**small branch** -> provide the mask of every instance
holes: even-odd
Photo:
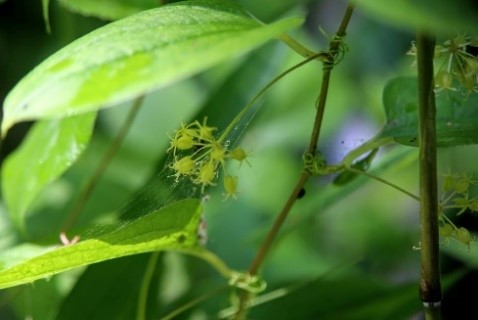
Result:
[[[442,299],[440,279],[439,250],[438,196],[437,191],[437,163],[436,128],[436,109],[433,76],[434,78],[433,63],[435,41],[432,37],[418,32],[416,37],[418,76],[418,93],[420,138],[419,149],[420,191],[421,204],[420,209],[420,225],[421,235],[420,239],[421,267],[420,293],[424,306],[427,319],[440,319],[439,308]]]
[[[116,153],[119,149],[135,118],[142,104],[144,96],[141,96],[135,100],[133,105],[130,110],[116,137],[112,142],[110,147],[103,156],[93,174],[86,184],[73,206],[64,223],[61,230],[64,233],[73,226],[81,214],[91,194]]]
[[[359,174],[364,175],[375,180],[385,184],[397,190],[414,199],[418,201],[420,201],[420,197],[419,197],[414,194],[395,184],[380,177],[370,173],[366,171],[359,170],[352,167],[347,167],[346,170]]]
[[[328,58],[323,61],[323,71],[321,88],[319,96],[317,100],[316,109],[316,115],[309,145],[305,153],[314,157],[317,149],[317,145],[321,129],[330,79],[330,74],[335,64],[335,59],[338,53],[339,47],[341,44],[354,9],[354,3],[350,2],[347,8],[339,28],[335,36],[329,44]],[[308,170],[303,170],[300,175],[298,181],[266,237],[250,266],[249,271],[250,275],[256,275],[258,272],[280,229],[285,221],[301,190],[305,185],[311,174]],[[237,313],[234,319],[244,319],[246,315],[246,309],[250,296],[249,292],[245,292],[241,295]]]

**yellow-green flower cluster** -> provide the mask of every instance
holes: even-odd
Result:
[[[451,238],[463,243],[469,247],[473,239],[469,231],[463,227],[458,227],[446,216],[444,211],[447,209],[453,209],[458,210],[457,215],[463,214],[466,210],[478,211],[478,198],[474,197],[470,199],[469,192],[470,186],[478,184],[478,181],[474,180],[472,177],[465,174],[447,174],[443,176],[442,187],[442,194],[439,206],[440,212],[439,221],[440,225],[439,227],[440,235],[444,237],[447,241]]]
[[[206,186],[214,185],[218,176],[219,170],[223,169],[224,179],[225,198],[231,197],[236,198],[237,191],[238,177],[227,174],[225,167],[226,159],[232,159],[240,162],[247,161],[247,154],[240,146],[229,151],[227,146],[223,144],[221,140],[215,138],[214,133],[218,128],[208,126],[205,119],[202,123],[195,121],[187,125],[182,124],[180,129],[177,129],[170,138],[170,147],[166,150],[173,153],[173,162],[169,167],[175,171],[174,176],[178,179],[183,176],[187,177],[195,184],[201,185],[202,192]]]
[[[444,90],[458,91],[461,90],[467,93],[478,92],[478,56],[469,52],[469,49],[478,50],[478,36],[472,37],[461,35],[455,37],[447,40],[435,47],[435,60],[437,63],[437,71],[435,77],[435,88],[436,92]],[[408,54],[416,55],[416,48],[414,43]]]

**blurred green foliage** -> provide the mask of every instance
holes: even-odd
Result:
[[[343,187],[332,185],[330,177],[319,177],[309,182],[305,195],[294,208],[262,271],[268,285],[263,301],[250,311],[253,319],[407,319],[420,312],[417,292],[419,273],[419,254],[411,248],[418,245],[418,203],[393,189],[361,176]],[[171,182],[165,174],[167,135],[184,122],[208,116],[208,123],[223,129],[264,84],[302,58],[278,42],[268,44],[246,55],[220,64],[181,82],[148,95],[124,143],[96,187],[71,234],[87,234],[104,223],[143,215],[165,204],[161,186]],[[223,201],[222,185],[210,190],[204,208],[208,239],[206,247],[224,260],[233,269],[245,271],[289,193],[302,167],[302,154],[308,142],[321,75],[320,65],[312,63],[281,80],[265,95],[239,143],[251,152],[251,166],[241,165],[238,200]],[[339,161],[350,150],[377,134],[386,121],[382,103],[382,92],[388,80],[397,76],[415,74],[411,58],[405,55],[413,38],[410,27],[435,25],[444,12],[416,17],[409,24],[397,10],[392,26],[384,24],[380,4],[374,9],[374,1],[369,1],[354,14],[346,40],[349,49],[343,61],[334,69],[319,149],[330,162]],[[33,284],[2,290],[0,294],[0,319],[23,319],[30,316],[34,319],[133,319],[141,293],[141,284],[152,254],[148,253],[109,261],[70,271]],[[94,17],[114,19],[130,13],[111,15],[89,12],[89,17],[73,13],[63,6],[67,1],[50,1],[51,35],[46,35],[40,1],[8,0],[0,3],[0,95],[1,101],[20,79],[44,59],[68,43],[109,22]],[[0,201],[0,247],[2,251],[25,243],[47,245],[56,243],[61,225],[86,181],[113,140],[128,111],[130,103],[99,112],[90,144],[80,159],[62,176],[42,191],[26,214],[26,236],[19,233],[9,219],[4,202]],[[224,285],[224,281],[210,265],[194,257],[169,252],[159,254],[148,291],[146,319],[156,319]],[[306,24],[292,34],[313,49],[322,50],[327,40],[317,29],[320,24],[330,36],[336,28],[345,6],[345,1],[259,1],[239,0],[241,5],[267,23],[282,17],[305,16]],[[472,244],[471,253],[453,243],[444,247],[443,268],[445,283],[445,319],[457,312],[476,313],[464,292],[474,289],[472,280],[477,280],[476,247]],[[379,153],[372,165],[372,171],[414,193],[418,191],[416,149],[403,146],[392,146]],[[465,172],[477,175],[475,146],[447,147],[439,151],[441,172]],[[222,290],[174,319],[210,319],[230,306],[230,290]],[[29,123],[15,125],[2,142],[2,160],[20,145],[29,129]],[[463,215],[454,220],[472,230],[478,230],[476,215]],[[126,12],[140,11],[153,2],[144,1]],[[121,6],[132,1],[109,1]]]

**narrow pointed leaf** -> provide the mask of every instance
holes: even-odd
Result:
[[[448,91],[450,92],[439,92],[436,97],[437,113],[436,119],[437,143],[439,147],[473,144],[478,143],[478,94],[474,93],[466,96],[458,92]],[[404,145],[413,146],[418,146],[418,109],[417,104],[418,90],[418,86],[416,78],[401,77],[392,80],[387,84],[384,90],[383,99],[387,121],[381,134],[381,137],[391,137],[397,142]]]
[[[72,43],[48,58],[18,83],[5,99],[2,135],[15,123],[26,120],[72,115],[111,106],[172,83],[206,69],[220,62],[252,49],[279,35],[285,31],[300,24],[302,19],[292,18],[265,25],[248,15],[232,1],[197,0],[180,2],[139,13],[115,22],[96,30]]]
[[[1,172],[1,181],[4,200],[8,208],[8,212],[14,224],[19,230],[23,230],[25,214],[32,202],[44,187],[60,176],[69,166],[77,160],[87,145],[91,137],[96,114],[95,112],[63,119],[46,120],[36,123],[30,131],[20,147],[6,159]]]
[[[171,250],[192,249],[198,246],[197,230],[201,214],[199,201],[194,199],[187,199],[170,205],[134,221],[121,226],[112,231],[82,240],[74,245],[52,247],[44,253],[30,258],[13,266],[9,264],[9,257],[13,253],[4,251],[0,256],[0,262],[4,269],[0,271],[0,288],[4,288],[32,282],[39,279],[51,276],[70,269],[120,257],[160,250]]]

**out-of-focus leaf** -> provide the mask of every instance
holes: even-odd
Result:
[[[58,307],[62,299],[62,290],[65,286],[60,277],[46,281],[42,281],[37,283],[33,286],[18,287],[5,290],[3,292],[8,294],[3,296],[4,300],[6,296],[10,295],[12,300],[11,302],[16,318],[4,317],[2,313],[2,319],[24,319],[29,317],[35,319],[50,320],[54,320],[58,311]],[[28,304],[24,303],[28,300]]]
[[[100,0],[102,1],[94,0],[59,0],[59,2],[69,10],[87,16],[92,16],[109,20],[117,20],[139,12],[157,7],[160,1],[156,0]]]
[[[417,294],[417,283],[413,282],[404,285],[388,284],[383,281],[357,275],[355,276],[346,276],[332,280],[320,279],[301,286],[293,285],[288,289],[280,290],[277,294],[278,298],[259,305],[251,309],[251,317],[259,319],[271,318],[276,319],[345,319],[349,320],[360,319],[407,319],[421,311],[422,306]],[[444,288],[448,287],[464,274],[460,272],[444,277]]]
[[[476,253],[478,249],[478,242],[474,241],[470,243],[469,247],[466,245],[453,239],[446,240],[442,240],[447,243],[441,247],[441,251],[442,251],[456,259],[461,260],[464,264],[474,268],[478,270],[478,255],[474,253]],[[474,239],[477,237],[473,235]]]
[[[265,3],[261,1],[251,0],[237,0],[237,2],[241,4],[256,16],[260,19],[264,21],[270,21],[284,15],[289,11],[304,5],[315,0],[275,0],[267,3],[267,5],[264,5]]]
[[[437,113],[436,117],[437,145],[440,147],[473,144],[478,143],[478,107],[478,94],[474,93],[466,96],[458,92],[448,91],[450,92],[440,92],[436,97],[436,105]],[[418,146],[418,86],[416,78],[406,77],[400,77],[391,80],[385,87],[383,95],[383,101],[387,120],[380,137],[391,137],[398,143],[409,146]]]
[[[83,319],[98,320],[110,319],[123,320],[136,319],[136,313],[138,306],[138,297],[140,293],[142,282],[151,259],[152,254],[143,254],[107,261],[89,266],[78,280],[74,288],[62,303],[56,319],[83,320]],[[162,268],[156,266],[148,292],[148,314],[146,319],[158,319],[158,302],[156,298],[158,294],[159,284],[159,275]]]
[[[470,32],[478,30],[476,22],[478,18],[476,7],[474,8],[471,1],[462,0],[452,1],[423,0],[419,1],[409,0],[393,1],[371,0],[359,0],[356,4],[370,15],[384,22],[394,24],[398,26],[414,29],[424,29],[434,34],[438,32],[446,33],[453,32],[457,30]]]
[[[96,112],[62,119],[45,120],[36,123],[30,131],[21,146],[11,155],[7,158],[2,168],[1,177],[3,196],[8,208],[8,212],[16,227],[24,232],[24,217],[30,205],[42,189],[59,176],[76,161],[89,142],[93,128]]]
[[[47,252],[36,256],[32,256],[26,260],[12,266],[9,261],[9,251],[4,251],[0,256],[0,262],[4,268],[0,271],[0,288],[4,288],[32,282],[39,279],[51,276],[70,269],[120,257],[160,250],[184,250],[188,249],[194,251],[198,246],[197,230],[199,225],[201,210],[199,201],[194,199],[187,199],[169,205],[129,223],[116,226],[113,231],[102,233],[96,236],[91,236],[73,245],[49,247]],[[32,254],[38,253],[37,248]]]
[[[75,41],[53,55],[42,63],[18,83],[5,99],[2,135],[15,123],[20,121],[43,118],[69,116],[111,106],[177,81],[258,46],[290,29],[301,24],[302,19],[296,18],[285,19],[269,25],[262,24],[248,15],[232,1],[204,0],[195,0],[175,3],[139,13],[103,27]]]

